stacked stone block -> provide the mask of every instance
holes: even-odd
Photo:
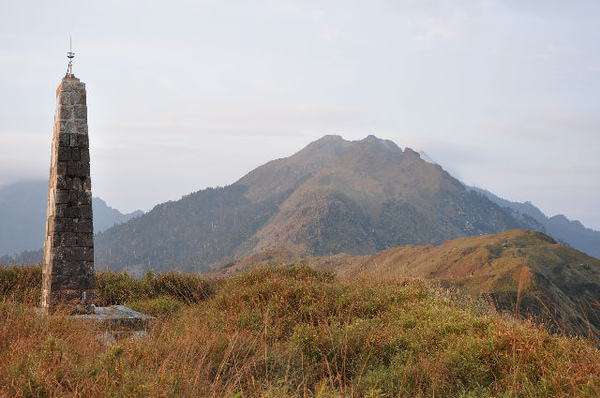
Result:
[[[52,146],[44,258],[43,267],[42,300],[41,307],[47,314],[59,309],[72,313],[93,313],[93,303],[95,292],[93,222],[87,113],[85,84],[72,75],[66,75],[57,89],[57,107],[55,116]]]

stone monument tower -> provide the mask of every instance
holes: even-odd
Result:
[[[57,89],[57,105],[55,114],[51,156],[44,257],[41,307],[44,313],[53,313],[57,308],[72,313],[92,313],[94,309],[93,303],[95,292],[94,253],[92,203],[88,130],[85,84],[72,74],[72,59],[75,53],[68,51],[69,62],[67,72]]]

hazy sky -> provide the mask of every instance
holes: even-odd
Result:
[[[256,167],[272,159],[289,156],[325,134],[337,134],[354,141],[371,134],[426,153],[457,178],[513,201],[531,201],[549,216],[560,213],[600,230],[600,1],[527,0],[267,1],[47,1],[0,1],[0,186],[23,179],[48,179],[48,174],[56,87],[66,72],[69,36],[73,35],[74,72],[87,86],[93,193],[121,211],[148,210],[157,204],[208,187],[229,185]]]

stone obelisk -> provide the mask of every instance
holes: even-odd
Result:
[[[93,223],[88,130],[85,84],[72,74],[72,59],[75,53],[68,51],[69,62],[67,72],[57,89],[57,100],[52,143],[44,257],[41,308],[46,313],[51,313],[59,309],[73,314],[90,313],[94,311],[93,301],[95,294]]]

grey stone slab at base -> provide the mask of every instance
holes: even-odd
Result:
[[[123,305],[117,305],[106,307],[98,307],[92,306],[93,312],[86,314],[64,315],[52,315],[47,313],[44,308],[36,308],[36,313],[42,316],[59,317],[66,317],[74,319],[79,319],[83,321],[90,321],[113,331],[121,331],[146,329],[155,318],[133,310]]]
[[[140,313],[122,305],[114,305],[116,306],[104,307],[93,307],[94,312],[87,314],[72,315],[71,318],[93,321],[108,327],[136,329],[147,327],[154,317]]]

